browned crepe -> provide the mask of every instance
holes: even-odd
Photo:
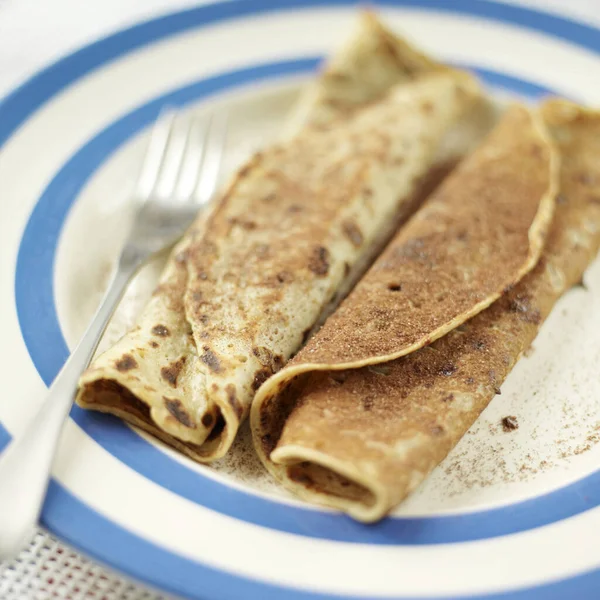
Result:
[[[558,298],[579,280],[600,245],[600,116],[564,101],[548,101],[540,110],[559,148],[562,159],[560,187],[555,218],[539,262],[529,274],[487,309],[430,345],[400,359],[352,370],[312,372],[288,381],[284,374],[303,364],[306,355],[304,351],[259,391],[252,409],[251,424],[256,448],[265,465],[284,485],[306,499],[343,510],[358,519],[370,522],[381,518],[415,489],[460,439],[491,400],[510,371],[533,340]],[[319,334],[308,345],[306,351],[319,343]]]
[[[434,160],[437,146],[446,131],[480,96],[478,85],[467,74],[450,71],[424,77],[412,84],[396,87],[388,96],[326,129],[311,127],[284,144],[277,145],[254,157],[239,173],[210,213],[203,215],[173,253],[153,297],[140,316],[137,326],[94,362],[82,376],[78,402],[84,407],[115,414],[145,429],[199,461],[215,460],[228,450],[260,384],[293,354],[323,313],[347,289],[368,264],[396,222],[412,209],[415,193]]]

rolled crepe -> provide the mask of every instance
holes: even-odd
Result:
[[[335,314],[288,366],[265,384],[255,398],[251,418],[255,448],[269,471],[291,490],[309,500],[346,511],[361,521],[377,521],[414,490],[460,439],[494,395],[511,368],[531,342],[555,301],[581,274],[596,250],[600,233],[600,206],[594,204],[589,181],[600,185],[600,169],[592,160],[599,147],[600,118],[571,105],[549,102],[542,110],[563,155],[561,203],[544,251],[543,240],[556,190],[556,150],[542,132],[538,117],[523,108],[512,108],[491,136],[442,186],[392,243]],[[487,304],[488,309],[464,323]]]
[[[115,414],[143,428],[197,460],[207,461],[222,457],[229,448],[260,384],[287,361],[338,294],[343,294],[371,260],[396,223],[412,209],[415,193],[432,163],[438,143],[450,126],[481,96],[477,83],[467,74],[450,72],[430,75],[392,91],[389,95],[326,131],[310,127],[287,142],[257,155],[240,171],[209,214],[202,215],[171,256],[157,290],[132,331],[94,362],[81,378],[78,402],[84,407]]]

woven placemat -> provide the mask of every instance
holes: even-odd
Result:
[[[159,595],[113,573],[80,555],[59,542],[46,532],[39,530],[30,543],[14,560],[0,563],[0,600],[9,600],[169,600],[167,596]]]

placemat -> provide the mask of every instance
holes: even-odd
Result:
[[[73,551],[42,530],[38,530],[28,547],[23,550],[15,560],[0,563],[0,599],[5,600],[48,600],[53,599],[76,600],[169,600],[166,596],[160,595],[113,573]]]

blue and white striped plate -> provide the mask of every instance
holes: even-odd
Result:
[[[600,262],[586,276],[587,287],[574,290],[561,301],[541,333],[530,356],[523,359],[479,422],[421,489],[390,518],[374,526],[363,526],[335,513],[305,505],[279,490],[261,471],[250,451],[245,433],[230,457],[211,468],[193,464],[113,418],[73,410],[63,437],[42,519],[45,527],[89,555],[168,592],[190,598],[398,598],[591,599],[600,597],[600,393]],[[3,382],[0,403],[0,449],[34,411],[98,301],[122,232],[130,178],[140,160],[148,127],[164,103],[202,110],[213,103],[229,103],[235,122],[229,154],[231,165],[275,135],[303,80],[313,72],[319,59],[348,34],[356,8],[344,0],[232,0],[177,13],[135,26],[78,51],[35,76],[0,103],[0,354]],[[534,99],[551,91],[600,107],[600,31],[591,26],[519,6],[479,0],[385,0],[379,4],[385,19],[435,56],[476,70],[488,85],[501,93]],[[147,272],[135,283],[114,328],[130,320],[153,276]],[[498,425],[503,415],[517,415],[521,428],[506,434]]]

